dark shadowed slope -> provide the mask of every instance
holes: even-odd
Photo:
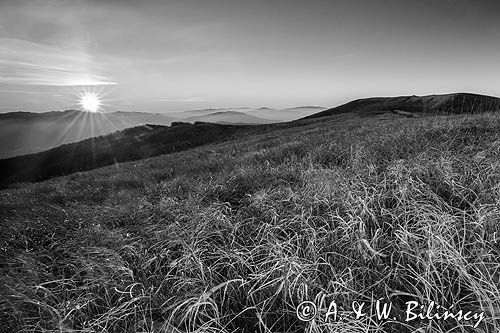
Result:
[[[118,130],[145,124],[169,125],[174,119],[161,114],[156,114],[136,112],[91,113],[73,110],[61,112],[32,113],[28,112],[16,112],[0,114],[0,158],[4,158],[43,151],[67,143],[79,141],[92,137],[108,134]]]
[[[334,108],[329,109],[303,118],[316,118],[338,114],[347,113],[369,114],[392,111],[396,112],[400,111],[404,112],[419,113],[451,113],[455,114],[485,112],[490,111],[496,111],[500,109],[500,99],[495,97],[465,93],[458,93],[454,94],[421,96],[380,97],[368,98],[355,100]]]
[[[147,125],[131,128],[108,135],[89,139],[80,142],[64,145],[41,153],[26,155],[8,159],[0,160],[0,186],[4,186],[10,183],[24,181],[35,181],[79,171],[88,170],[114,163],[135,160],[186,149],[200,145],[219,141],[230,137],[238,131],[246,131],[246,126],[238,126],[214,124],[180,124],[175,126],[168,127],[155,125]]]

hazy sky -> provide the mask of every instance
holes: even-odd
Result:
[[[10,1],[0,0],[0,112],[20,110],[31,111],[63,110],[77,107],[77,96],[83,89],[96,90],[105,96],[106,110],[152,111],[157,112],[214,107],[259,106],[281,107],[305,105],[335,106],[351,99],[363,97],[461,92],[466,91],[500,96],[500,1],[438,0],[365,0],[302,0],[184,0],[144,1],[68,0]]]

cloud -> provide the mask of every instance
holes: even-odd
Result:
[[[111,79],[98,73],[98,65],[88,53],[81,49],[70,50],[55,46],[37,43],[20,39],[8,38],[0,38],[0,83],[32,85],[63,86],[88,86],[117,84]]]
[[[204,98],[194,97],[190,97],[192,98],[178,99],[167,99],[153,100],[153,102],[207,102],[208,100]]]
[[[15,90],[14,90],[0,90],[0,93],[13,94],[25,94],[32,95],[47,94],[46,92],[36,91]]]

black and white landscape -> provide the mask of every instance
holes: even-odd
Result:
[[[171,1],[23,0],[0,2],[0,332],[228,332],[497,332],[500,328],[500,22],[500,6],[496,1],[314,0],[249,1],[195,0]]]

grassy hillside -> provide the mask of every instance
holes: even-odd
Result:
[[[495,112],[500,110],[500,98],[482,95],[466,93],[454,93],[452,94],[420,96],[380,97],[367,98],[355,100],[334,108],[310,115],[304,118],[316,118],[333,115],[347,113],[355,113],[363,115],[372,115],[389,111],[400,111],[414,113],[422,113],[441,114],[446,113],[457,114],[472,113]]]
[[[95,138],[91,138],[80,142],[65,145],[35,154],[25,155],[13,158],[0,160],[0,188],[12,183],[24,181],[37,181],[47,179],[55,176],[66,175],[74,172],[92,169],[121,162],[135,160],[183,150],[205,144],[231,138],[236,132],[244,132],[249,127],[212,124],[199,124],[177,123],[177,125],[169,127],[153,125],[146,125],[132,128]]]
[[[305,332],[403,332],[474,332],[492,332],[500,329],[500,242],[500,115],[488,114],[403,118],[389,113],[368,119],[345,114],[304,121],[297,127],[288,127],[149,159],[126,163],[0,191],[0,325],[6,333],[22,329],[40,332],[178,332]],[[346,315],[343,320],[326,322],[319,319],[306,323],[296,320],[295,307],[305,299],[324,305],[335,299],[341,311],[348,314],[352,301],[371,302],[380,298],[393,302],[394,315],[401,317],[405,301],[431,302],[475,312],[484,311],[485,319],[477,328],[460,326],[454,320],[377,321],[372,314],[358,320]]]

